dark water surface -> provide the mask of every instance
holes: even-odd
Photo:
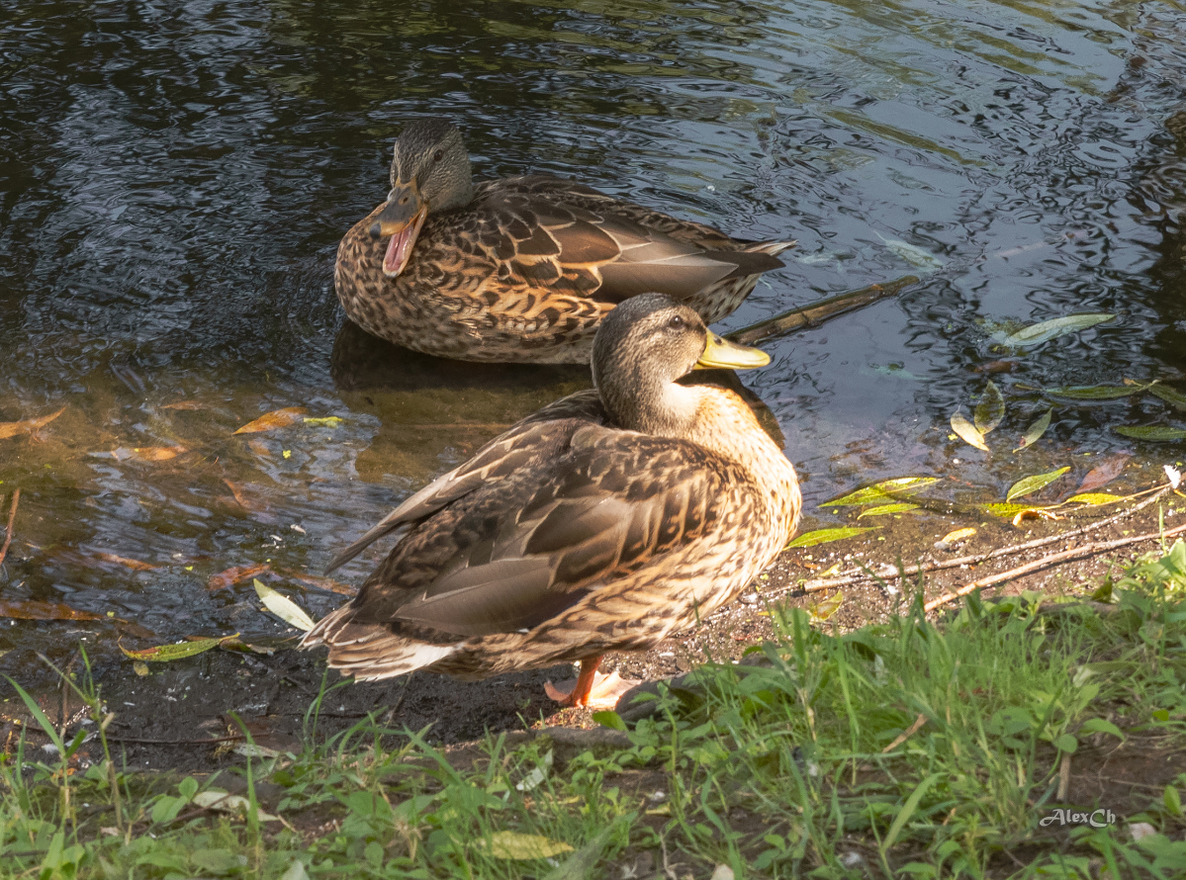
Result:
[[[385,195],[389,143],[408,117],[445,114],[462,126],[479,176],[551,171],[750,238],[798,238],[785,270],[770,274],[725,328],[741,326],[822,296],[914,273],[924,280],[906,293],[817,330],[766,343],[774,365],[746,378],[778,417],[812,505],[858,483],[904,474],[945,474],[982,500],[996,500],[1017,477],[1069,463],[1082,473],[1097,454],[1130,448],[1151,468],[1183,457],[1183,443],[1149,445],[1116,436],[1116,425],[1186,425],[1186,414],[1150,395],[1082,405],[1061,402],[1039,447],[1014,456],[1008,441],[991,458],[949,437],[948,417],[995,379],[1009,407],[1001,431],[1014,441],[1051,403],[1033,388],[1157,379],[1186,392],[1186,301],[1179,216],[1186,191],[1186,125],[1186,15],[1177,3],[811,2],[325,2],[60,2],[8,3],[0,14],[0,423],[63,413],[36,434],[0,439],[0,519],[21,489],[14,539],[0,575],[0,600],[51,602],[137,624],[79,625],[138,647],[191,634],[274,633],[248,582],[212,590],[209,579],[228,568],[270,562],[294,588],[409,491],[458,462],[513,419],[587,382],[582,370],[445,366],[374,345],[343,323],[331,285],[338,238]],[[1000,349],[992,334],[1075,312],[1115,312],[1117,320],[1024,351]],[[74,624],[0,621],[0,648],[13,664],[78,635]],[[237,437],[232,431],[268,411],[299,405],[321,421]],[[339,600],[297,597],[320,613]],[[341,576],[356,582],[368,565],[360,560]]]

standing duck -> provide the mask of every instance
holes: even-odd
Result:
[[[427,119],[410,122],[395,142],[388,199],[348,231],[339,246],[335,271],[336,292],[349,318],[370,333],[421,353],[462,360],[493,362],[587,363],[597,325],[614,306],[643,292],[663,292],[695,309],[708,324],[731,314],[754,287],[760,274],[785,265],[775,256],[795,242],[753,242],[734,239],[707,225],[678,219],[608,196],[581,184],[543,174],[473,183],[469,158],[458,129],[448,121]]]
[[[333,561],[331,571],[391,531],[404,530],[395,547],[367,580],[355,600],[327,615],[305,636],[300,647],[328,646],[330,666],[361,680],[383,679],[422,668],[468,679],[580,660],[581,674],[573,687],[548,687],[549,696],[567,705],[611,706],[631,683],[596,673],[603,653],[646,649],[732,600],[772,561],[794,532],[802,503],[795,470],[738,394],[715,384],[688,381],[696,368],[757,368],[770,360],[763,352],[726,342],[709,331],[695,310],[660,294],[645,294],[630,299],[610,313],[597,332],[591,361],[596,389],[571,394],[528,417],[483,447],[475,457],[418,491]]]

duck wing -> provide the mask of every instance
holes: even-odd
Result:
[[[794,243],[744,243],[705,225],[681,220],[606,195],[581,184],[545,176],[531,176],[494,182],[480,189],[471,218],[476,223],[470,232],[499,263],[499,278],[518,277],[529,284],[571,290],[585,294],[598,301],[615,304],[643,292],[662,291],[678,299],[687,299],[710,285],[733,278],[753,276],[785,265],[774,254]]]
[[[697,541],[713,529],[722,513],[721,498],[741,478],[728,463],[696,444],[600,426],[585,426],[572,435],[569,451],[553,463],[544,479],[529,470],[476,488],[409,532],[367,582],[351,607],[350,623],[388,626],[433,641],[529,630],[561,614],[589,594],[656,562],[656,558]]]
[[[481,486],[500,480],[521,470],[536,470],[566,448],[573,433],[586,425],[604,423],[606,414],[595,389],[573,394],[552,403],[522,420],[483,447],[466,463],[444,474],[402,502],[396,509],[335,557],[326,570],[327,574],[351,560],[377,540],[405,526],[423,519]]]

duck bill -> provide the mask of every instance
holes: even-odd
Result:
[[[414,245],[428,213],[428,207],[421,197],[415,183],[398,186],[391,191],[387,201],[369,231],[374,238],[390,237],[383,256],[382,269],[387,278],[395,278],[404,270],[411,256]]]
[[[770,362],[770,355],[759,349],[740,345],[727,340],[713,333],[709,333],[704,351],[699,360],[695,363],[694,369],[716,369],[720,368],[737,369],[747,369],[765,366]]]

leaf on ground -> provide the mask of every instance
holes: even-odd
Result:
[[[120,651],[133,660],[159,662],[168,662],[197,655],[218,646],[227,639],[237,637],[237,633],[233,636],[201,638],[183,642],[157,646],[139,650],[130,650],[125,648],[120,644]]]
[[[305,417],[302,422],[306,425],[317,427],[333,427],[345,423],[342,418],[334,416],[328,417]]]
[[[269,570],[271,565],[265,562],[251,565],[232,567],[209,577],[206,586],[209,591],[215,591],[241,582],[254,577]]]
[[[314,627],[314,623],[302,609],[289,599],[256,579],[253,583],[256,593],[267,609],[290,625],[305,632],[309,631]]]
[[[1057,470],[1024,478],[1014,483],[1007,493],[1006,502],[1010,502],[1019,497],[1023,497],[1039,490],[1053,482],[1069,471],[1069,467],[1065,466]]]
[[[1030,510],[1045,509],[1035,507],[1032,505],[1008,503],[991,503],[984,506],[985,510],[989,513],[994,516],[1005,518],[1011,518],[1023,512]]]
[[[1066,503],[1079,503],[1087,505],[1099,505],[1111,503],[1115,501],[1123,500],[1122,496],[1118,496],[1106,493],[1079,493],[1067,499]]]
[[[275,571],[287,578],[305,583],[320,589],[348,596],[356,596],[359,587],[326,577],[314,576],[297,570],[278,566]]]
[[[842,527],[816,530],[798,536],[787,544],[783,549],[792,549],[802,547],[808,547],[841,540],[857,536],[864,533],[875,530],[880,527]]]
[[[940,480],[935,477],[902,477],[889,479],[822,503],[820,507],[835,506],[855,506],[873,503],[883,503],[901,496],[908,496]]]
[[[1050,407],[1047,412],[1033,423],[1019,442],[1019,445],[1015,452],[1028,447],[1037,442],[1049,427],[1052,419],[1053,407]]]
[[[1150,392],[1178,409],[1186,411],[1186,395],[1167,386],[1160,384],[1154,384],[1148,389]]]
[[[1112,429],[1117,433],[1127,437],[1146,441],[1163,442],[1186,439],[1186,430],[1167,426],[1120,426]]]
[[[591,717],[593,721],[607,728],[627,732],[627,727],[623,719],[614,710],[604,710],[591,713]]]
[[[206,405],[196,400],[184,400],[162,405],[160,409],[181,410],[200,410]]]
[[[1029,508],[1019,512],[1013,517],[1012,524],[1020,528],[1024,520],[1031,519],[1061,520],[1060,516],[1050,510],[1043,508]]]
[[[98,552],[94,555],[99,559],[106,562],[117,564],[135,571],[148,571],[155,570],[158,566],[138,560],[128,558],[105,552]]]
[[[950,416],[950,424],[953,431],[962,439],[969,444],[985,452],[990,451],[986,444],[982,433],[959,410]]]
[[[947,534],[941,539],[939,543],[950,545],[974,536],[977,533],[975,528],[968,527],[955,530]]]
[[[172,459],[178,455],[188,451],[183,445],[175,445],[174,446],[152,447],[134,447],[133,452],[138,459],[144,461],[163,461]]]
[[[53,603],[35,600],[9,599],[0,599],[0,619],[53,620],[98,620],[109,619],[104,615],[78,610],[61,603]]]
[[[919,509],[919,505],[911,503],[893,503],[873,507],[861,512],[857,517],[858,520],[868,516],[877,516],[895,514],[906,512],[912,510]]]
[[[523,860],[548,859],[564,853],[573,852],[573,847],[562,841],[555,841],[543,836],[505,830],[496,832],[488,839],[478,839],[475,844],[479,849],[486,850],[494,858],[508,860]]]
[[[1115,479],[1120,474],[1131,457],[1131,453],[1123,452],[1110,457],[1089,471],[1076,491],[1080,493],[1086,493],[1103,486]]]
[[[269,412],[237,429],[234,434],[258,433],[288,426],[300,420],[307,411],[304,407],[289,407],[279,409]]]
[[[809,607],[810,616],[817,621],[826,621],[840,608],[846,598],[841,590],[837,590],[837,592],[823,600]]]
[[[553,870],[543,877],[543,880],[590,880],[594,875],[593,871],[599,860],[613,830],[613,825],[604,829],[593,839],[579,849]]]
[[[32,434],[61,415],[67,408],[64,406],[57,411],[45,417],[14,422],[0,423],[0,439],[5,439],[21,433],[27,433]]]
[[[1002,340],[1003,344],[1010,346],[1030,346],[1039,344],[1061,336],[1080,331],[1104,322],[1113,320],[1116,316],[1112,314],[1088,313],[1067,316],[1030,325],[1009,335]]]
[[[246,798],[215,789],[209,789],[195,793],[192,801],[196,806],[215,811],[247,815],[251,809],[251,802]],[[256,817],[259,821],[280,821],[279,817],[271,815],[257,808]],[[240,867],[237,861],[233,864],[236,869]]]
[[[1145,390],[1149,386],[1143,385],[1124,385],[1120,386],[1096,385],[1094,386],[1062,386],[1043,389],[1046,394],[1057,397],[1075,400],[1109,400],[1123,398]]]
[[[974,411],[974,425],[981,435],[986,435],[996,428],[1003,419],[1005,411],[1005,403],[998,386],[990,380],[986,384],[985,390]]]

